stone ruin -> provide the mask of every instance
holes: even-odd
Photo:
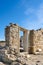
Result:
[[[9,26],[6,26],[5,31],[5,41],[2,42],[1,40],[0,43],[4,43],[4,46],[1,47],[4,47],[0,49],[0,61],[8,65],[22,65],[26,65],[26,62],[27,64],[28,65],[28,62],[27,63],[29,57],[30,57],[29,54],[43,54],[43,29],[35,30],[28,30],[19,26],[16,24],[12,24],[11,22]],[[21,54],[20,49],[20,34],[19,36],[20,31],[23,31],[23,38],[21,40],[23,39],[23,48],[24,50]],[[20,64],[18,64],[18,63],[19,63]]]
[[[28,52],[28,45],[29,47],[28,42],[28,37],[29,31],[23,28],[18,26],[19,25],[14,24],[10,24],[12,25],[6,27],[5,32],[6,45],[7,46],[8,46],[12,48],[16,48],[19,54],[20,50],[20,39],[19,32],[20,30],[23,31],[23,47],[25,52]]]
[[[18,24],[13,24],[11,23],[9,27],[8,25],[5,29],[5,34],[6,46],[9,46],[9,48],[15,48],[19,54],[20,50],[20,37],[19,32],[22,31],[23,31],[23,46],[24,52],[33,53],[31,54],[38,52],[38,53],[41,52],[42,54],[43,50],[43,29],[35,30],[28,30],[17,25]]]

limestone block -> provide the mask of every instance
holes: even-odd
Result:
[[[3,50],[5,51],[2,51],[1,55],[0,55],[2,59],[3,62],[10,63],[13,61],[14,61],[18,58],[16,56],[10,53],[8,55],[7,50]]]
[[[23,65],[21,63],[17,62],[12,62],[11,65]]]
[[[2,62],[0,62],[0,65],[6,65]]]
[[[3,62],[10,63],[16,60],[16,56],[9,54],[2,57]]]

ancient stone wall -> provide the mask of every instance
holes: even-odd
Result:
[[[21,27],[17,26],[19,25],[14,24],[10,24],[10,26],[7,26],[5,29],[5,34],[6,46],[10,47],[8,48],[12,48],[15,49],[13,48],[17,49],[18,53],[20,49],[19,50],[20,46],[20,42],[19,31],[22,30],[23,32],[23,47],[25,52],[34,53],[39,49],[43,51],[43,29],[35,30],[30,30],[30,31]]]
[[[5,34],[6,46],[9,46],[10,38],[10,27],[8,26],[6,26],[5,30]]]
[[[37,30],[35,31],[34,29],[33,36],[33,43],[34,45],[33,46],[34,52],[38,52],[36,51],[41,50],[43,53],[43,29],[39,29],[41,30]],[[31,44],[32,44],[32,43],[31,42]]]
[[[19,27],[15,24],[10,24],[10,26],[5,29],[6,31],[5,38],[6,36],[6,45],[10,47],[9,48],[13,49],[17,49],[15,50],[19,52],[20,43],[19,36]]]

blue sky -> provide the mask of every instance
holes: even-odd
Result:
[[[8,24],[9,26],[9,22],[10,23],[13,22],[11,23],[16,23],[21,26],[29,30],[33,29],[37,30],[35,29],[43,28],[43,0],[0,0],[0,40],[4,40],[5,38],[4,34],[5,36],[5,28]]]

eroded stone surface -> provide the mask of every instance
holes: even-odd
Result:
[[[2,49],[0,49],[0,62],[1,60],[0,64],[1,65],[1,64],[14,65],[35,65],[40,64],[38,65],[42,64],[43,65],[43,33],[43,29],[37,30],[32,30],[30,31],[18,26],[19,25],[14,24],[10,24],[10,26],[7,26],[5,30],[5,35],[6,39],[5,37],[6,43],[6,44],[4,48]],[[24,44],[23,43],[24,47],[23,45],[24,49],[25,52],[20,53],[20,41],[19,32],[21,29],[24,33],[23,37],[24,36],[23,38]],[[35,55],[31,55],[27,54],[30,52],[31,53],[37,54]],[[38,55],[41,54],[42,54],[42,55]],[[26,54],[26,52],[27,52],[27,53]],[[2,63],[2,62],[3,62],[4,63]]]
[[[17,52],[19,52],[19,48],[20,44],[19,39],[19,27],[13,24],[10,25],[10,26],[6,28],[6,45],[10,47],[8,48],[15,49],[16,49]]]
[[[6,65],[2,62],[0,62],[0,65]]]

